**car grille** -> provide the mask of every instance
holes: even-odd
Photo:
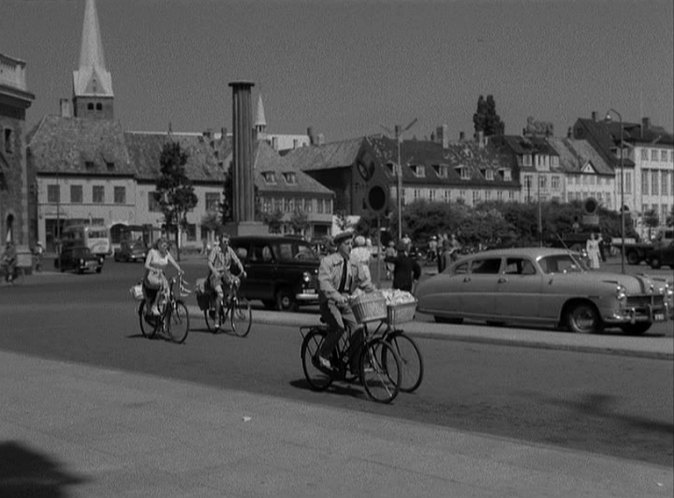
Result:
[[[664,295],[633,295],[627,297],[626,306],[629,309],[634,309],[638,311],[646,311],[650,308],[659,308],[664,307]]]

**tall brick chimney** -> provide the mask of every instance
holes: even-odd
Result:
[[[251,89],[255,83],[243,81],[229,83],[232,89],[233,140],[233,210],[234,223],[250,221],[254,221],[254,184],[252,159],[253,153],[253,126],[251,102]]]

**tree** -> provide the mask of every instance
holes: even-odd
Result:
[[[488,95],[486,99],[480,94],[477,105],[477,110],[473,117],[474,128],[476,135],[480,132],[483,132],[485,136],[503,135],[505,131],[505,126],[500,117],[496,112],[496,106],[495,101],[492,95]]]
[[[230,167],[230,171],[225,173],[223,189],[223,200],[219,204],[222,222],[224,224],[233,221],[233,184],[231,172],[231,165]]]
[[[284,213],[279,209],[274,210],[276,211],[262,213],[262,219],[263,223],[267,225],[270,233],[275,234],[280,234],[282,231],[283,219]]]
[[[655,209],[650,209],[645,212],[643,216],[643,221],[647,228],[648,226],[648,237],[650,240],[651,229],[659,226],[660,222],[658,214]]]
[[[306,232],[310,225],[308,220],[308,216],[306,212],[297,208],[292,214],[290,218],[289,223],[292,229],[294,234],[302,234]]]
[[[162,150],[160,158],[160,176],[157,180],[155,194],[164,217],[164,221],[167,233],[174,233],[178,260],[180,260],[179,228],[187,228],[186,214],[197,205],[198,200],[191,182],[185,173],[185,166],[188,156],[181,148],[179,143],[171,141],[165,144]]]

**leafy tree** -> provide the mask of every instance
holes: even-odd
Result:
[[[337,227],[341,230],[339,231],[344,231],[348,229],[351,225],[349,221],[347,216],[347,212],[345,210],[341,210],[335,214]]]
[[[473,116],[474,129],[476,134],[481,131],[486,136],[504,135],[505,130],[505,125],[498,114],[496,112],[496,104],[493,95],[488,95],[486,99],[480,94],[477,104],[477,108],[476,112]]]
[[[290,218],[289,223],[292,229],[294,234],[300,234],[305,233],[310,226],[307,213],[304,211],[297,208],[292,214]]]
[[[266,212],[261,214],[263,223],[267,225],[270,233],[274,234],[278,234],[282,233],[283,220],[284,214],[280,209],[276,209],[275,211],[271,212]]]
[[[674,204],[667,218],[666,223],[667,226],[674,226]]]
[[[171,141],[165,144],[160,155],[160,176],[157,180],[155,194],[164,217],[164,221],[167,232],[174,234],[178,261],[180,257],[179,232],[178,228],[187,228],[186,214],[197,205],[198,200],[191,182],[185,173],[185,166],[188,156],[182,149],[179,143]]]

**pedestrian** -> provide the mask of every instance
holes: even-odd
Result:
[[[398,254],[395,248],[395,244],[393,240],[390,240],[387,245],[387,247],[384,252],[385,261],[387,257],[393,258]],[[389,280],[392,278],[394,269],[394,263],[385,262],[386,267],[386,279]]]
[[[600,264],[599,261],[600,257],[600,253],[599,240],[598,240],[595,232],[592,232],[590,236],[586,243],[586,248],[587,256],[589,260],[590,264],[590,268],[596,270],[600,268]]]
[[[432,235],[428,244],[428,255],[427,259],[429,262],[433,262],[437,256],[438,248],[438,243],[436,235]]]
[[[366,239],[362,235],[358,235],[353,240],[353,247],[350,253],[350,258],[353,263],[362,267],[363,271],[367,278],[371,280],[371,274],[369,266],[371,253],[366,244]]]
[[[43,247],[40,241],[37,241],[35,246],[33,250],[35,270],[37,272],[42,272],[42,258],[44,251]]]
[[[392,288],[414,293],[417,281],[419,280],[421,272],[420,266],[416,259],[412,258],[409,253],[409,245],[401,240],[398,245],[397,250],[397,256],[393,257],[386,257],[385,262],[394,264]]]

